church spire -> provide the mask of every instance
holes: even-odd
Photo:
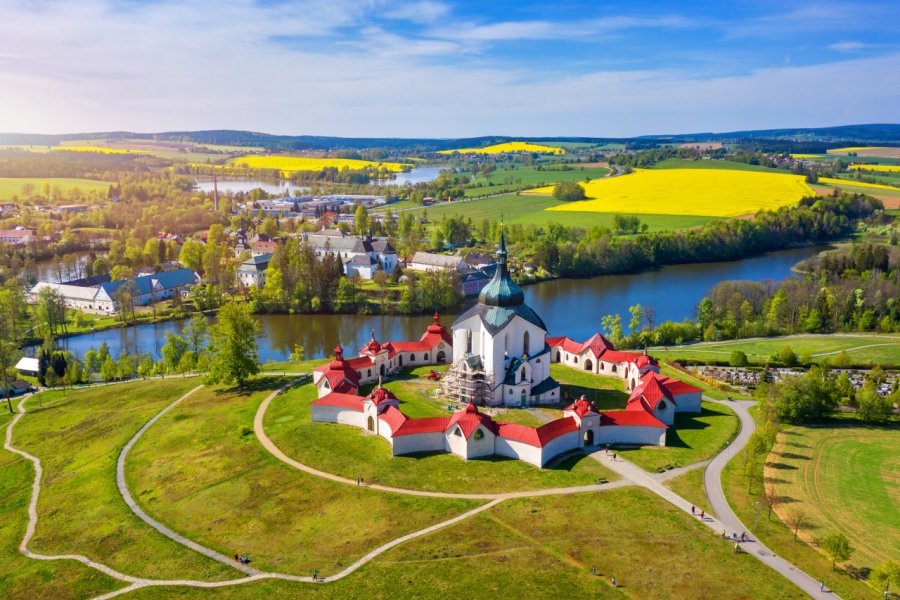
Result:
[[[524,294],[520,287],[513,281],[509,273],[507,262],[507,253],[505,241],[505,233],[501,222],[499,246],[496,253],[497,268],[492,279],[482,290],[479,296],[479,303],[495,306],[517,306],[524,303]]]

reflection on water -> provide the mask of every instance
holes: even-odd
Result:
[[[585,339],[598,330],[602,316],[618,312],[627,323],[627,307],[638,303],[654,308],[656,324],[669,320],[679,321],[693,315],[696,304],[718,281],[740,279],[751,280],[782,279],[789,275],[792,265],[821,251],[823,247],[809,247],[771,253],[764,256],[731,262],[682,265],[636,274],[609,276],[578,280],[558,280],[525,287],[526,300],[543,318],[552,335],[567,335],[575,339]],[[374,330],[379,341],[417,339],[431,321],[430,316],[292,315],[261,315],[262,333],[259,356],[263,361],[287,359],[294,344],[303,344],[308,358],[328,356],[339,341],[353,356]],[[180,334],[184,326],[181,321],[98,332],[74,337],[61,341],[80,356],[105,340],[115,356],[124,349],[130,352],[149,352],[158,358],[167,330]],[[442,322],[449,326],[457,315],[443,315]]]

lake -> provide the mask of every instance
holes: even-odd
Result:
[[[262,189],[268,193],[280,196],[288,192],[292,195],[301,195],[310,188],[297,185],[287,181],[238,180],[220,179],[217,183],[217,187],[220,192],[242,193],[248,193],[252,190],[258,188]],[[418,183],[434,181],[438,176],[442,167],[416,167],[407,172],[396,173],[394,179],[372,181],[371,185],[412,185]],[[211,180],[197,181],[195,183],[196,190],[204,192],[213,192],[213,184]]]
[[[555,280],[524,287],[526,300],[543,318],[552,336],[566,335],[581,341],[599,330],[601,318],[606,314],[619,313],[627,324],[628,307],[639,303],[654,309],[656,324],[668,320],[679,321],[692,316],[698,302],[717,283],[724,280],[781,280],[789,275],[793,265],[825,249],[820,246],[780,251],[738,261],[670,266],[654,271],[577,280]],[[329,355],[339,341],[353,356],[374,330],[379,341],[417,339],[431,321],[430,316],[358,315],[260,315],[263,335],[260,344],[261,361],[286,360],[294,344],[301,343],[310,359]],[[130,353],[149,352],[158,358],[167,332],[182,333],[184,322],[172,322],[101,331],[59,341],[78,356],[106,341],[114,356],[124,349]],[[442,316],[442,322],[449,327],[456,315]]]

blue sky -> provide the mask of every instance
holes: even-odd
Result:
[[[495,134],[541,136],[612,136],[900,121],[900,6],[897,1],[576,2],[384,0],[0,0],[0,131],[55,132],[118,130],[148,131],[229,128],[275,133],[356,136],[455,137]]]

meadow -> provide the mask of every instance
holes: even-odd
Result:
[[[509,192],[536,186],[567,181],[582,181],[586,178],[594,179],[607,176],[610,170],[606,167],[594,166],[585,166],[575,163],[563,165],[544,165],[540,170],[534,166],[523,166],[507,169],[497,169],[486,176],[481,174],[472,181],[472,187],[467,187],[464,194],[468,197],[476,197]]]
[[[677,347],[653,347],[648,350],[655,356],[668,360],[696,361],[700,363],[712,361],[727,362],[732,352],[743,351],[753,363],[764,364],[768,358],[786,347],[790,347],[798,356],[807,355],[814,360],[823,360],[832,358],[841,351],[845,352],[854,365],[900,365],[900,336],[858,335],[829,334],[831,335],[802,335],[691,344]]]
[[[412,167],[412,164],[400,163],[385,163],[351,159],[302,157],[290,156],[273,156],[250,155],[236,158],[230,162],[233,166],[257,169],[276,169],[285,172],[310,171],[319,171],[329,167],[340,169],[360,170],[369,168],[374,169],[385,169],[392,172],[400,172]]]
[[[50,186],[51,193],[55,188],[59,188],[67,196],[75,187],[84,193],[97,192],[105,195],[112,184],[108,182],[87,179],[69,178],[0,178],[0,200],[10,200],[13,196],[24,197],[23,186],[28,185],[33,186],[33,193],[43,195],[45,186]]]
[[[518,153],[536,153],[560,155],[565,154],[565,149],[561,147],[549,146],[541,144],[537,144],[515,141],[487,146],[479,148],[466,148],[438,151],[439,154],[449,155],[454,153],[463,154],[495,154]]]
[[[900,159],[900,147],[886,147],[871,146],[867,147],[850,147],[831,149],[827,151],[829,154],[846,155],[851,152],[855,153],[856,157],[875,158],[881,158]]]
[[[896,430],[885,427],[839,426],[835,427],[790,427],[780,433],[765,468],[764,476],[773,482],[775,492],[784,502],[775,509],[782,518],[790,509],[800,509],[808,514],[808,522],[804,528],[804,538],[820,539],[829,533],[838,532],[847,536],[856,550],[849,563],[858,569],[873,568],[886,560],[900,556],[900,528],[889,524],[900,525],[900,506],[895,501],[900,495],[900,439]]]
[[[444,217],[457,216],[472,218],[476,223],[482,219],[497,220],[503,219],[506,224],[539,225],[545,226],[551,223],[559,223],[570,227],[587,228],[595,226],[613,228],[615,214],[596,212],[569,212],[548,210],[566,204],[544,195],[511,194],[487,198],[436,204],[428,207],[414,209],[414,214],[426,216],[433,221],[438,221]],[[662,231],[683,229],[699,226],[717,219],[716,217],[693,215],[640,214],[641,222],[648,224],[648,231]]]
[[[108,154],[143,154],[144,152],[136,150],[99,146],[82,146],[68,145],[66,146],[56,146],[51,148],[51,151],[80,152]]]
[[[735,217],[795,204],[800,198],[816,195],[801,176],[784,174],[718,169],[640,169],[629,175],[593,181],[583,184],[588,200],[567,203],[547,209],[554,212],[648,214],[669,214],[691,216]],[[552,194],[552,188],[540,188],[530,192]]]
[[[877,171],[890,172],[900,172],[900,165],[888,165],[866,164],[854,164],[849,167],[852,170],[856,170],[866,172],[872,171],[879,172]]]

